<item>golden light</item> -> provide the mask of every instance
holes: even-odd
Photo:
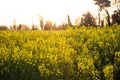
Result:
[[[93,0],[0,0],[0,25],[9,25],[13,24],[14,17],[16,19],[16,23],[18,24],[22,23],[30,25],[32,25],[32,20],[34,24],[39,24],[39,20],[38,22],[37,17],[40,15],[42,15],[44,19],[44,23],[47,20],[51,20],[55,23],[58,24],[62,24],[60,23],[65,22],[67,21],[66,16],[69,15],[70,15],[71,20],[74,24],[76,18],[79,17],[88,10],[95,14],[97,13],[97,7],[94,5]],[[34,16],[34,20],[33,18]]]

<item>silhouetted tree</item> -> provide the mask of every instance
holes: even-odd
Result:
[[[106,18],[107,18],[108,25],[110,26],[111,25],[110,22],[110,16],[108,10],[106,8],[111,6],[110,3],[111,5],[111,1],[107,0],[93,0],[95,1],[95,5],[98,5],[99,7],[99,13],[102,13],[100,12],[104,10],[106,12],[107,16]],[[98,68],[97,67],[95,68],[99,71],[101,80],[105,80],[104,71],[103,73],[104,66],[107,64],[104,64],[105,58],[102,56],[100,56],[100,60],[101,64],[99,65],[102,67]],[[96,64],[93,65],[96,66]],[[103,55],[102,53],[101,55]],[[99,16],[100,18],[100,15]],[[100,24],[99,23],[99,25],[100,25]]]
[[[120,13],[118,11],[114,11],[114,14],[112,16],[112,24],[118,23],[119,25],[120,23]]]
[[[104,24],[104,20],[101,20],[101,25],[103,28]]]
[[[31,31],[32,30],[39,30],[38,26],[36,25],[32,25]]]
[[[37,26],[36,25],[32,25],[31,31],[32,30],[39,30]]]
[[[114,14],[112,14],[112,24],[116,23],[120,24],[120,0],[116,0],[113,2],[116,6],[117,8],[118,9],[114,11]]]
[[[108,10],[105,10],[107,15],[106,20],[107,18],[108,25],[111,26],[110,18],[110,14],[109,14]]]
[[[54,22],[53,29],[56,30],[57,30],[56,22],[55,24]]]
[[[99,26],[100,24],[100,20],[101,22],[100,18],[100,14],[102,10],[106,10],[105,11],[107,15],[106,19],[107,18],[108,25],[110,26],[111,25],[110,22],[110,16],[108,10],[106,8],[111,6],[110,3],[111,5],[111,1],[107,0],[93,0],[95,1],[95,5],[98,5],[99,7],[99,11],[98,15],[99,19]]]
[[[62,23],[61,27],[59,28],[63,30],[64,30],[68,28],[68,27],[67,23]]]
[[[53,26],[52,25],[52,21],[51,20],[47,20],[45,26],[44,25],[44,30],[51,30]]]
[[[82,15],[82,16],[80,25],[91,26],[96,26],[96,20],[95,19],[90,12],[88,12]]]
[[[72,27],[72,23],[71,22],[70,17],[71,16],[67,15],[68,24],[71,28]]]
[[[0,25],[0,30],[8,30],[8,27],[3,25],[1,27]]]
[[[21,30],[22,29],[22,25],[20,24],[17,28],[17,30]]]
[[[17,28],[17,30],[29,30],[30,29],[28,25],[22,24],[20,24]]]

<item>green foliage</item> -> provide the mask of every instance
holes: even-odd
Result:
[[[100,9],[102,9],[106,7],[110,7],[111,1],[109,0],[93,0],[95,1],[95,5],[98,5]]]
[[[97,29],[92,27],[80,27],[80,29],[74,29],[70,28],[66,30],[56,31],[50,30],[52,31],[9,31],[0,31],[0,80],[115,80],[119,79],[118,74],[120,74],[119,70],[120,66],[120,26],[118,25],[114,25],[116,26],[102,28],[98,27]]]
[[[96,22],[94,17],[93,16],[90,12],[88,12],[82,15],[82,16],[80,25],[89,26],[96,26]]]

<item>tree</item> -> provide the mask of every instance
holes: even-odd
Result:
[[[118,11],[114,11],[114,14],[112,16],[112,24],[118,23],[119,25],[120,23],[120,12]]]
[[[17,28],[17,30],[21,30],[22,28],[22,24],[20,24]]]
[[[1,25],[0,28],[0,30],[8,30],[8,27],[7,26]]]
[[[105,10],[105,11],[107,15],[106,19],[107,18],[108,25],[110,26],[111,25],[110,22],[110,17],[109,12],[106,8],[111,6],[110,3],[111,5],[111,1],[107,0],[93,0],[95,1],[95,5],[98,5],[99,9],[98,18],[99,16],[99,24],[100,26],[101,18],[100,20],[100,15],[101,11]]]
[[[38,30],[40,29],[36,26],[38,25],[32,25],[31,31],[32,30]]]
[[[100,26],[100,21],[101,21],[100,17],[100,13],[104,10],[106,12],[107,16],[106,18],[107,18],[108,25],[110,26],[111,25],[110,21],[110,17],[109,12],[106,8],[111,6],[111,1],[107,0],[93,0],[95,1],[95,5],[98,5],[99,9],[99,14],[98,12],[99,16],[98,14],[99,20],[99,24]],[[99,69],[96,67],[98,70],[100,74],[101,80],[105,80],[104,72],[103,71],[103,67],[106,65],[102,63],[104,63],[104,59],[101,55],[100,59],[101,58],[100,62],[101,61],[100,67],[101,65],[101,68]],[[95,64],[94,63],[94,65],[95,65]]]
[[[52,28],[52,21],[51,20],[47,20],[45,25],[44,28],[46,30],[51,30]]]
[[[29,30],[30,29],[28,25],[24,24],[20,24],[17,28],[17,30]]]
[[[14,17],[14,26],[13,27],[15,31],[16,29],[16,19]]]
[[[67,23],[64,22],[62,23],[60,28],[63,30],[66,30],[68,27]]]
[[[72,24],[70,18],[70,17],[71,16],[67,15],[68,24],[71,28]]]
[[[120,23],[120,0],[114,0],[113,4],[114,2],[114,4],[117,8],[118,9],[114,11],[114,14],[112,14],[112,24],[118,23],[119,25]]]
[[[82,16],[80,25],[91,26],[96,26],[96,20],[95,19],[90,12],[88,12],[82,15]]]
[[[106,20],[107,18],[108,25],[111,26],[110,18],[110,14],[109,14],[108,10],[105,10],[107,15]]]

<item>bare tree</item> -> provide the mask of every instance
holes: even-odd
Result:
[[[72,27],[72,23],[71,22],[70,17],[71,16],[67,15],[68,24],[71,28]]]

